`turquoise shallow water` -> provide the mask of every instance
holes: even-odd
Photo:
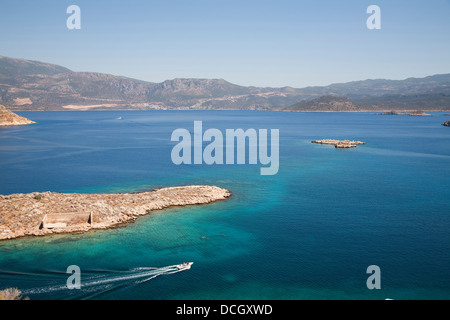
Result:
[[[122,228],[79,235],[63,235],[41,238],[28,238],[0,243],[0,289],[17,286],[32,299],[391,299],[450,299],[450,129],[439,125],[448,119],[439,112],[430,117],[380,116],[371,113],[347,114],[305,114],[246,111],[173,111],[129,111],[125,112],[26,112],[20,113],[38,122],[31,126],[0,129],[0,194],[42,191],[94,193],[138,191],[167,186],[195,184],[212,184],[229,189],[234,194],[230,200],[209,205],[169,209],[141,218],[135,223]],[[275,176],[260,176],[260,166],[174,166],[170,160],[172,131],[178,128],[193,130],[194,120],[202,120],[205,128],[232,129],[280,129],[280,173]],[[171,266],[186,261],[195,261],[192,270],[158,277],[145,282],[147,268]],[[366,140],[367,145],[349,150],[337,150],[333,147],[310,144],[311,140],[325,138]],[[64,273],[69,265],[80,265],[83,283],[92,284],[79,291],[70,291],[64,288],[68,275]],[[381,266],[382,290],[369,291],[366,286],[366,268],[371,265]]]

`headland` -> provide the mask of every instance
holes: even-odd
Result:
[[[40,236],[63,233],[82,233],[91,230],[113,228],[134,221],[139,217],[156,211],[175,206],[182,206],[206,204],[228,199],[232,194],[227,190],[213,186],[185,186],[157,189],[149,192],[122,194],[67,194],[47,192],[43,193],[0,195],[0,240],[12,239],[27,236]]]

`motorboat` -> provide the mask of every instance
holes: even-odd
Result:
[[[193,264],[193,262],[186,262],[188,263],[184,263],[177,265],[177,269],[180,270],[186,270],[191,269],[191,267]]]

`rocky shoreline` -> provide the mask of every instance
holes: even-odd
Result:
[[[24,117],[18,115],[12,112],[2,105],[0,105],[0,126],[9,126],[26,125],[33,124],[36,123]]]
[[[92,230],[113,228],[134,221],[139,217],[156,211],[175,206],[200,205],[228,199],[232,194],[227,190],[213,186],[187,186],[185,187],[163,188],[148,192],[124,194],[67,194],[46,192],[26,194],[0,195],[0,240],[5,240],[28,236],[40,236],[64,233],[82,233]]]

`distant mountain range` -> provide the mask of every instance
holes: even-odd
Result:
[[[273,88],[246,87],[233,84],[221,79],[179,79],[169,80],[162,83],[155,83],[106,74],[90,72],[74,72],[61,66],[29,60],[8,58],[0,56],[0,102],[12,110],[85,110],[130,109],[144,110],[153,109],[193,109],[197,110],[220,109],[312,111],[372,111],[397,109],[402,110],[450,110],[450,74],[436,75],[424,78],[412,78],[404,80],[367,80],[320,87],[294,88],[289,87]]]

